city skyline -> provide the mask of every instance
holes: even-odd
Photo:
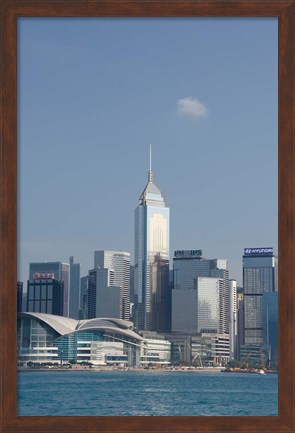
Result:
[[[174,250],[202,249],[204,257],[228,259],[230,276],[242,284],[242,256],[244,247],[277,247],[277,21],[270,19],[235,19],[135,20],[87,19],[76,20],[20,19],[21,44],[19,53],[20,67],[20,123],[19,261],[19,279],[26,282],[30,262],[45,261],[68,261],[71,255],[81,264],[81,277],[91,269],[93,252],[98,249],[130,251],[132,264],[134,260],[133,212],[148,170],[148,145],[153,144],[153,169],[155,182],[167,196],[171,212],[170,257]],[[234,35],[239,36],[239,51]],[[216,74],[216,63],[220,72]]]

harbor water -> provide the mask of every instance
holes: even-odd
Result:
[[[278,416],[278,374],[263,375],[246,373],[240,374],[198,372],[128,371],[32,371],[18,373],[18,416],[25,416]]]

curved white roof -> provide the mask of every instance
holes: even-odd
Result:
[[[25,313],[20,313],[21,316],[29,316],[34,317],[40,320],[41,320],[50,326],[61,335],[64,335],[75,331],[78,324],[78,321],[74,319],[66,317],[60,316],[41,313],[29,312],[23,312]]]
[[[66,317],[40,313],[29,312],[19,313],[19,317],[32,317],[40,320],[47,324],[62,336],[68,334],[75,332],[91,330],[103,330],[116,332],[121,334],[141,341],[143,338],[131,329],[134,327],[132,322],[121,319],[113,318],[97,318],[77,321],[79,320]]]
[[[104,317],[102,318],[97,318],[82,320],[79,321],[77,329],[81,330],[79,329],[93,328],[97,326],[103,326],[104,323],[107,323],[107,327],[111,324],[117,327],[125,329],[131,329],[133,328],[133,324],[131,321],[127,321],[122,319],[114,318],[108,318]]]
[[[130,329],[124,329],[116,327],[108,326],[97,326],[94,328],[89,328],[84,330],[91,330],[89,329],[96,330],[102,330],[115,332],[124,336],[124,335],[130,337],[139,341],[143,341],[145,339],[138,334]]]

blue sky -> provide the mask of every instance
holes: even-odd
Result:
[[[203,19],[102,19],[21,18],[19,22],[18,92],[19,98],[18,142],[19,150],[19,242],[18,279],[27,280],[30,261],[67,261],[72,254],[81,265],[83,276],[93,265],[93,251],[100,249],[117,249],[131,251],[133,261],[134,227],[134,210],[146,182],[149,163],[149,144],[152,143],[152,166],[155,183],[167,196],[171,217],[171,257],[175,249],[202,249],[205,258],[227,258],[231,277],[242,283],[242,256],[244,247],[277,247],[277,20],[269,18],[259,19]]]

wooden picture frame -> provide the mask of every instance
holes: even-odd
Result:
[[[295,432],[294,413],[294,298],[293,288],[294,266],[294,71],[295,46],[294,41],[294,0],[208,1],[190,0],[43,0],[2,0],[1,14],[2,26],[2,129],[1,152],[1,213],[2,217],[1,272],[2,323],[1,334],[2,349],[1,353],[2,431],[6,433],[27,432],[204,432],[230,431],[235,432]],[[16,290],[17,250],[16,221],[17,209],[17,89],[16,23],[18,17],[94,17],[277,17],[279,26],[279,202],[279,285],[280,289],[279,304],[279,411],[277,417],[218,417],[122,417],[40,417],[36,416],[24,417],[17,417]]]

